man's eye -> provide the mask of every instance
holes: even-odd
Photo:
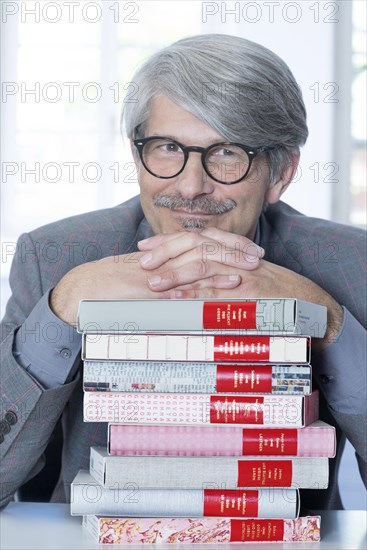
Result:
[[[236,154],[235,152],[229,149],[221,147],[221,148],[214,149],[210,151],[209,155],[209,159],[215,160],[216,158],[217,162],[220,158],[232,159]]]
[[[232,150],[224,148],[222,148],[215,151],[215,154],[220,155],[227,156],[231,156],[235,154]]]
[[[214,162],[232,162],[230,163],[237,162],[246,162],[246,153],[239,148],[234,146],[230,147],[219,146],[210,150],[207,160]]]
[[[162,144],[159,148],[164,151],[169,152],[176,152],[180,151],[180,149],[178,145],[174,143],[164,143],[166,144]]]

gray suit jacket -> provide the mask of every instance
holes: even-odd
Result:
[[[16,412],[17,419],[0,445],[1,459],[1,505],[6,504],[21,485],[44,467],[44,451],[51,437],[57,421],[61,417],[63,433],[63,442],[61,474],[52,497],[53,501],[69,501],[70,484],[79,469],[89,467],[89,450],[91,445],[106,445],[106,423],[83,423],[81,375],[61,388],[44,390],[17,362],[13,354],[14,331],[21,326],[42,296],[70,270],[77,265],[114,254],[124,254],[135,251],[139,240],[153,234],[144,216],[137,196],[120,206],[72,217],[46,226],[20,237],[13,262],[10,279],[12,292],[2,325],[1,364],[1,384],[2,406],[0,421],[8,411]],[[280,201],[268,209],[259,220],[260,243],[266,251],[266,259],[308,277],[330,293],[341,304],[365,327],[367,309],[365,301],[365,233],[358,229],[304,216]],[[329,490],[303,491],[302,502],[308,508],[341,508],[337,482],[337,470],[346,435],[356,449],[362,477],[366,480],[366,416],[359,414],[346,414],[327,404],[324,394],[328,394],[317,376],[322,396],[320,418],[337,427],[338,453],[335,459],[330,460],[331,469]],[[353,361],[345,367],[347,376],[353,376]],[[39,345],[42,346],[42,327],[35,327],[39,332]],[[45,468],[52,468],[52,464],[46,464]]]

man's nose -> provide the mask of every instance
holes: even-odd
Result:
[[[212,193],[215,187],[214,182],[206,173],[201,162],[201,155],[197,152],[190,151],[187,162],[183,171],[177,178],[177,186],[182,196],[188,199],[193,199],[199,195]]]

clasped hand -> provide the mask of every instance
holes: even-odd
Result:
[[[343,309],[327,292],[310,280],[288,269],[264,260],[265,251],[247,238],[215,228],[207,228],[200,233],[188,232],[180,232],[169,234],[159,234],[139,242],[139,252],[118,256],[105,257],[100,260],[76,266],[63,277],[52,291],[50,298],[50,308],[62,320],[74,326],[80,299],[156,299],[168,298],[201,299],[213,298],[221,299],[281,297],[292,297],[324,305],[328,308],[328,321],[327,334],[321,346],[334,340],[342,325]]]
[[[213,228],[204,230],[202,233],[180,232],[169,234],[159,234],[138,243],[139,250],[146,253],[139,260],[141,267],[148,271],[155,271],[146,278],[150,289],[157,292],[167,291],[171,298],[223,297],[225,293],[219,294],[220,290],[234,289],[241,285],[243,273],[253,271],[259,268],[260,259],[264,256],[264,250],[245,237],[233,234]]]
[[[294,272],[264,260],[265,251],[247,238],[215,228],[207,228],[200,233],[184,232],[156,235],[138,243],[139,250],[146,253],[139,260],[141,267],[148,272],[147,282],[151,290],[160,293],[164,291],[172,298],[230,298],[295,296],[299,294],[301,281],[305,284],[312,283]]]

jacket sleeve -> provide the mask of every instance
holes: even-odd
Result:
[[[13,348],[13,354],[19,364],[46,389],[58,387],[73,379],[80,361],[81,339],[81,334],[78,334],[75,328],[60,320],[51,310],[49,304],[50,290],[42,297],[22,325],[15,333]],[[39,345],[42,338],[42,346]]]
[[[331,413],[355,449],[360,472],[364,483],[367,488],[367,421],[366,417],[367,401],[367,386],[366,382],[367,372],[366,365],[367,333],[365,329],[345,307],[344,309],[344,319],[342,328],[337,339],[322,352],[313,356],[312,362],[314,376],[327,401]]]
[[[45,340],[45,328],[42,317],[31,327],[27,326],[27,320],[48,289],[43,288],[40,271],[38,250],[29,235],[23,234],[18,241],[10,274],[11,294],[1,326],[1,362],[0,371],[1,393],[0,432],[0,471],[1,479],[0,506],[6,505],[12,498],[17,489],[26,481],[38,473],[44,465],[43,453],[48,443],[54,428],[77,382],[78,376],[72,382],[48,389],[24,368],[17,359],[14,350],[15,335],[19,329],[23,331],[23,350],[27,351],[27,338],[32,344],[33,365],[36,373],[38,351],[42,370],[45,362],[43,351]],[[56,346],[62,346],[63,342],[58,342]]]

